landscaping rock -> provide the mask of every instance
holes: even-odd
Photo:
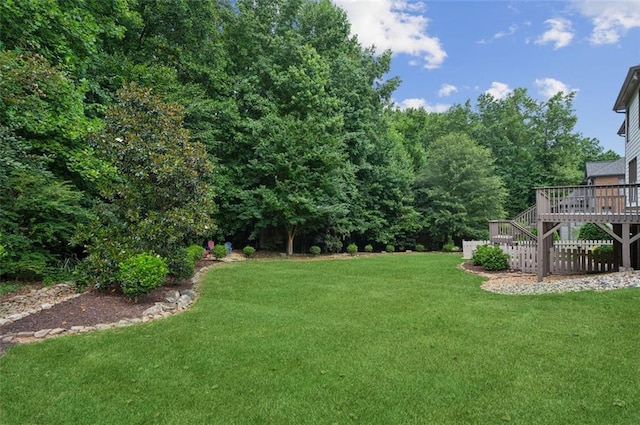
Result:
[[[177,291],[175,290],[171,290],[166,293],[165,297],[165,301],[168,303],[177,303],[179,299],[181,294]]]
[[[44,337],[51,332],[51,329],[43,329],[45,330],[41,330],[34,333],[33,336],[36,338],[42,338]]]

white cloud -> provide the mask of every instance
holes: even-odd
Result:
[[[493,36],[493,39],[498,39],[513,35],[517,31],[518,27],[518,26],[514,24],[509,27],[508,31],[501,31],[497,33]]]
[[[593,25],[593,29],[590,38],[591,43],[596,45],[616,43],[625,32],[634,28],[640,28],[640,1],[621,0],[611,1],[573,0],[573,4],[580,14],[590,19]]]
[[[554,49],[558,49],[569,45],[574,37],[574,34],[572,30],[572,22],[563,18],[553,18],[545,21],[551,28],[542,35],[536,39],[535,43],[543,45],[550,43],[554,43]]]
[[[394,54],[403,53],[423,59],[425,69],[433,69],[440,67],[446,58],[447,54],[438,38],[427,35],[427,28],[429,21],[424,14],[425,10],[424,3],[405,0],[333,0],[335,4],[344,9],[349,18],[353,33],[357,35],[359,40],[365,47],[374,45],[379,53],[390,48]]]
[[[519,28],[518,24],[513,24],[509,26],[508,30],[504,31],[500,31],[493,35],[490,40],[482,39],[476,42],[478,44],[487,44],[493,41],[493,40],[497,40],[502,38],[509,37],[515,34]]]
[[[454,93],[458,91],[458,89],[456,86],[449,84],[443,84],[439,90],[438,92],[438,96],[441,97],[447,97]]]
[[[443,104],[430,105],[425,99],[419,98],[409,98],[397,103],[396,101],[396,105],[399,109],[403,110],[411,108],[416,109],[423,108],[427,112],[435,112],[439,113],[447,111],[451,105]]]
[[[491,88],[484,92],[492,96],[496,99],[502,99],[508,96],[513,91],[507,84],[499,82],[492,82]]]
[[[564,94],[569,94],[569,93],[578,90],[571,89],[564,83],[556,79],[552,78],[545,78],[541,79],[536,79],[534,83],[537,88],[539,93],[547,99],[548,99],[560,92]]]

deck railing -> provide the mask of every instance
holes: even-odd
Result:
[[[545,221],[608,222],[614,223],[631,222],[637,222],[640,217],[639,184],[619,184],[613,185],[545,187],[536,189],[537,205],[537,212],[540,218]]]
[[[513,220],[493,220],[489,222],[490,238],[493,243],[501,243],[520,242],[535,241],[536,239],[535,235],[531,231],[531,227],[519,224],[519,223]]]

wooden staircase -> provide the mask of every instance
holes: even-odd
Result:
[[[510,220],[494,220],[490,221],[490,242],[498,243],[535,242],[537,239],[535,232],[537,222],[536,219],[537,210],[535,205]]]

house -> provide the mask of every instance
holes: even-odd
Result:
[[[626,162],[624,157],[619,159],[610,161],[589,162],[584,166],[586,170],[584,184],[591,186],[595,186],[593,196],[594,204],[589,206],[596,211],[610,211],[617,212],[622,211],[625,207],[625,198],[620,190],[616,196],[607,196],[607,189],[597,187],[604,186],[616,185],[625,183],[625,178]]]
[[[640,211],[638,175],[638,158],[640,154],[640,65],[629,68],[614,105],[613,111],[624,114],[624,122],[617,133],[625,138],[625,158],[618,161],[611,161],[607,164],[603,163],[588,163],[584,185],[574,186],[548,187],[536,188],[536,205],[509,222],[491,222],[490,227],[491,241],[505,240],[505,234],[511,231],[511,238],[529,239],[536,244],[536,267],[539,281],[551,272],[551,255],[553,244],[553,234],[568,222],[580,225],[587,223],[595,223],[614,238],[614,268],[621,269],[640,269]]]

